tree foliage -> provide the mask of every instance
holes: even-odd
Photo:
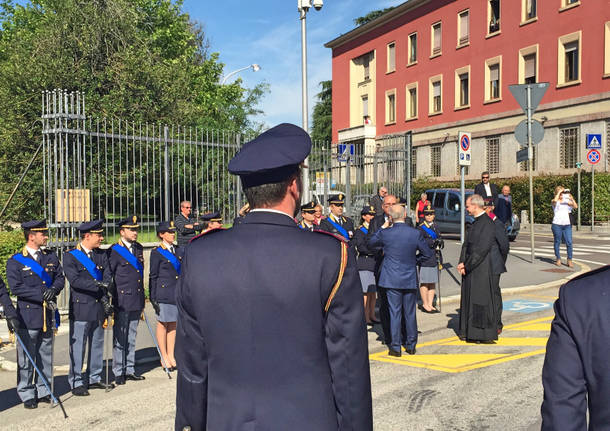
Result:
[[[167,0],[32,0],[23,6],[10,1],[0,1],[0,191],[0,203],[4,202],[41,140],[41,91],[58,88],[85,92],[88,113],[99,117],[118,118],[136,121],[173,124],[228,131],[246,131],[258,127],[250,122],[250,117],[257,112],[257,102],[266,90],[265,84],[249,89],[243,87],[240,79],[228,85],[220,85],[224,65],[219,62],[217,53],[211,52],[203,28],[182,11],[182,2]],[[27,176],[9,213],[12,218],[37,215],[41,204],[31,205],[30,201],[40,196],[41,182],[36,173]]]
[[[322,89],[317,95],[317,101],[313,109],[312,124],[312,132],[311,136],[314,141],[325,141],[330,142],[332,139],[332,82],[331,80],[319,82]]]
[[[354,19],[354,22],[356,26],[360,26],[372,21],[384,14],[394,9],[396,7],[391,7],[380,10],[376,10],[372,11],[365,15]]]

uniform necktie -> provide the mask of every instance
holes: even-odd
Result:
[[[34,257],[37,262],[41,261],[40,260],[40,256],[41,252],[39,250],[35,252]]]
[[[93,253],[91,250],[88,254],[88,256],[92,261],[93,259]]]
[[[170,247],[170,253],[175,254],[174,251],[174,247]]]

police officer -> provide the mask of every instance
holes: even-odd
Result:
[[[308,431],[347,430],[372,430],[371,394],[367,342],[360,287],[355,259],[344,242],[331,235],[310,233],[298,228],[294,219],[299,210],[302,185],[300,165],[311,150],[311,140],[305,131],[295,125],[283,124],[269,130],[245,145],[229,164],[229,171],[240,176],[244,191],[252,209],[240,224],[230,229],[211,231],[193,240],[186,250],[177,295],[178,314],[176,356],[178,364],[175,429],[210,430],[246,429]]]
[[[180,213],[175,220],[175,224],[178,235],[177,234],[178,245],[183,246],[187,245],[189,241],[197,235],[203,228],[202,224],[198,222],[195,218],[191,217],[192,209],[192,203],[189,201],[182,201],[180,205]]]
[[[328,198],[328,202],[330,205],[330,212],[329,216],[322,220],[320,223],[319,229],[333,234],[342,236],[346,241],[350,241],[352,239],[354,232],[354,224],[351,218],[343,216],[345,200],[345,195],[341,194],[332,195]]]
[[[223,228],[222,217],[219,212],[210,212],[201,216],[203,231],[201,232],[206,232],[213,229]]]
[[[78,228],[80,235],[80,241],[76,248],[64,254],[63,258],[65,275],[70,285],[70,355],[71,361],[69,375],[69,381],[73,394],[77,396],[89,396],[88,388],[105,389],[106,385],[100,381],[103,368],[104,329],[103,325],[104,319],[112,314],[112,307],[110,299],[113,290],[112,279],[106,252],[99,248],[103,241],[103,220],[96,220],[81,224]],[[83,362],[88,343],[89,356],[86,373],[82,372]]]
[[[312,201],[305,204],[300,207],[302,218],[298,225],[301,229],[306,230],[313,232],[317,227],[315,224],[315,215],[316,201]]]
[[[176,333],[177,309],[175,299],[176,288],[181,270],[181,264],[183,253],[183,248],[174,245],[175,233],[176,229],[173,221],[168,222],[160,222],[157,227],[157,235],[161,240],[159,246],[153,249],[150,256],[149,297],[156,314],[158,322],[156,330],[156,337],[165,364],[171,371],[175,371],[176,363],[174,352]]]
[[[445,246],[437,225],[434,221],[435,217],[435,209],[429,204],[424,207],[423,212],[424,220],[418,225],[418,229],[422,232],[424,240],[428,246],[431,252],[430,256],[419,260],[418,264],[419,268],[419,274],[420,292],[422,303],[418,308],[425,313],[438,313],[439,311],[433,306],[436,286],[439,281],[439,259],[442,261],[441,249]]]
[[[14,255],[7,261],[6,268],[7,281],[12,293],[17,296],[17,310],[20,320],[20,327],[17,333],[25,345],[28,351],[48,381],[52,374],[52,344],[54,312],[56,308],[56,297],[64,287],[65,281],[62,269],[56,254],[49,250],[43,249],[48,239],[48,229],[45,220],[35,220],[22,223],[26,244],[22,251]],[[37,375],[33,384],[34,369],[20,343],[17,347],[18,370],[17,391],[26,408],[31,409],[36,408],[39,402],[51,403],[51,396],[42,381]]]
[[[2,306],[2,313],[6,319],[8,328],[10,332],[14,333],[18,331],[21,326],[19,321],[18,314],[11,300],[7,290],[4,282],[0,276],[0,306]]]
[[[116,287],[114,299],[115,311],[115,318],[113,330],[113,372],[116,384],[121,385],[127,380],[142,381],[145,377],[135,373],[135,354],[137,329],[144,307],[145,296],[143,282],[144,267],[143,248],[141,244],[137,242],[139,223],[138,217],[133,215],[118,222],[120,238],[117,243],[112,245],[109,251],[109,263]]]

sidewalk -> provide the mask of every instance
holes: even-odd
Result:
[[[591,226],[581,226],[581,230],[577,230],[575,225],[572,228],[572,234],[574,238],[590,239],[595,240],[610,240],[610,226],[595,226],[593,231],[591,231]],[[539,234],[552,236],[551,224],[538,224],[534,223],[534,231],[535,235],[539,235]],[[521,225],[520,237],[527,235],[529,238],[529,224]]]

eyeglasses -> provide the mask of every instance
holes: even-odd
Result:
[[[182,207],[186,209],[190,209],[193,207],[189,206],[187,207]]]
[[[489,179],[489,176],[483,176],[482,179]]]

